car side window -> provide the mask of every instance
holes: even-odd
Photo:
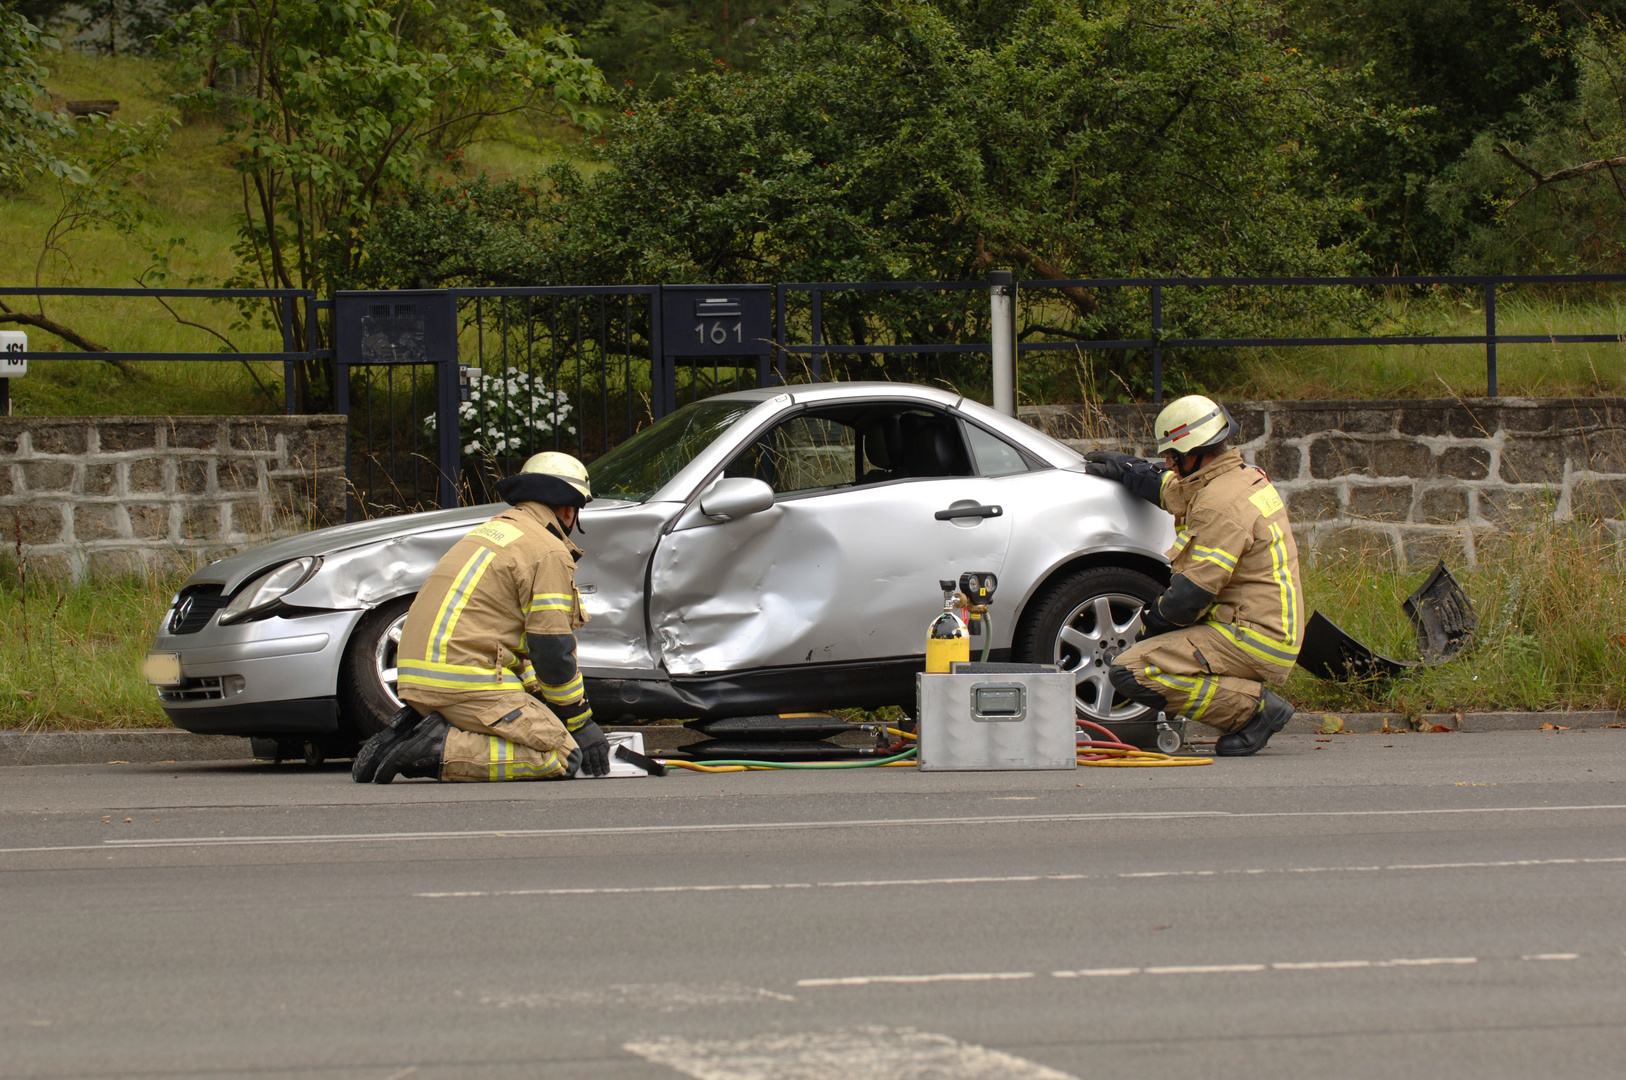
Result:
[[[851,426],[831,418],[814,415],[805,415],[792,418],[774,427],[735,458],[725,470],[725,475],[751,477],[764,480],[780,495],[823,489],[854,483],[856,475],[857,435]]]
[[[980,474],[987,477],[997,477],[1028,471],[1028,466],[1020,451],[1002,439],[969,422],[965,427],[973,456]]]
[[[724,470],[725,475],[763,479],[780,495],[906,479],[975,475],[958,420],[932,410],[893,403],[876,403],[809,412],[780,423],[739,454]]]

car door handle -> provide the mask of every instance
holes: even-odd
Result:
[[[990,518],[1002,516],[1004,510],[998,505],[973,505],[951,508],[937,511],[934,516],[936,520],[943,521],[969,517],[982,518]]]

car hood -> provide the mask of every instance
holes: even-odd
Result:
[[[320,529],[264,544],[244,552],[209,564],[193,573],[184,584],[219,584],[227,594],[259,573],[286,561],[306,556],[324,556],[421,534],[471,528],[505,510],[507,503],[496,502],[476,506],[387,517]],[[626,504],[617,500],[597,500],[584,514],[584,525],[590,524],[594,511],[612,509]]]

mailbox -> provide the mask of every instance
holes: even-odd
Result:
[[[339,363],[359,365],[454,363],[457,355],[457,317],[455,299],[446,291],[401,291],[379,292],[337,292],[334,303],[336,355]]]
[[[708,286],[666,286],[662,288],[663,352],[666,357],[709,358],[737,357],[750,358],[766,356],[772,352],[772,285],[712,285]]]

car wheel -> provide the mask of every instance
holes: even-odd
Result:
[[[1134,643],[1141,627],[1141,610],[1163,592],[1163,586],[1147,574],[1115,567],[1099,567],[1080,571],[1061,580],[1039,599],[1014,641],[1013,656],[1021,662],[1055,664],[1074,674],[1079,715],[1095,721],[1120,721],[1144,716],[1148,709],[1117,694],[1109,681],[1109,662]]]
[[[397,695],[397,649],[412,597],[402,597],[375,608],[360,620],[347,645],[339,676],[339,698],[345,717],[364,739],[388,727],[389,720],[403,705]]]

